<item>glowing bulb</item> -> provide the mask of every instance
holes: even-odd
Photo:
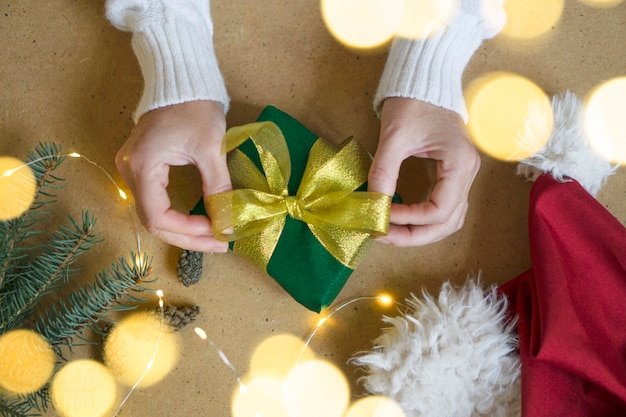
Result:
[[[394,299],[389,295],[385,294],[383,294],[377,297],[377,298],[380,303],[384,306],[388,306],[394,303]]]
[[[156,291],[156,294],[159,298],[159,306],[162,312],[164,306],[163,297],[164,294],[162,290],[161,291],[160,289]]]
[[[142,269],[144,269],[143,268],[145,264],[145,256],[141,254],[136,254],[135,257],[134,261],[137,268]]]
[[[350,48],[354,48],[358,50],[365,50],[379,48],[390,42],[401,23],[405,4],[405,0],[321,0],[321,10],[324,21],[330,33],[341,43]]]
[[[194,330],[194,331],[202,340],[206,340],[207,339],[207,335],[205,331],[202,329],[198,327],[197,326]]]
[[[120,196],[121,196],[122,199],[127,200],[127,194],[121,189],[118,190]]]
[[[551,103],[547,95],[536,84],[525,78],[511,73],[492,73],[471,83],[466,92],[469,116],[468,128],[470,135],[476,146],[486,153],[495,158],[507,161],[514,161],[526,158],[536,153],[545,145],[551,134],[553,125],[553,113]]]
[[[317,327],[321,327],[328,319],[328,317],[323,317],[318,321],[317,326]]]
[[[67,155],[74,158],[80,158],[81,156],[82,155],[76,152],[73,152]]]
[[[505,36],[518,39],[533,39],[545,34],[555,26],[562,16],[564,8],[564,0],[508,0],[504,2],[504,7],[507,17],[506,23],[501,33]]]
[[[16,169],[8,169],[3,173],[2,177],[8,177],[12,175],[14,175],[12,174],[18,170]]]
[[[614,79],[602,84],[594,90],[588,99],[585,114],[585,131],[591,147],[604,158],[615,163],[626,164],[626,125],[624,121],[624,108],[626,108],[626,77]]]

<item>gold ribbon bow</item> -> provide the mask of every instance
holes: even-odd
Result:
[[[371,237],[387,234],[391,196],[382,193],[354,191],[366,181],[371,158],[355,139],[349,138],[338,150],[322,139],[317,140],[311,148],[302,180],[295,196],[290,196],[287,188],[291,171],[289,152],[285,139],[278,126],[271,122],[258,122],[229,129],[226,134],[223,147],[226,152],[234,150],[229,159],[229,167],[234,190],[209,196],[205,202],[216,239],[224,241],[236,241],[233,249],[265,270],[283,229],[287,215],[306,223],[313,234],[329,253],[344,265],[354,269],[358,263],[361,250]],[[265,176],[245,154],[236,148],[249,138],[255,143]]]

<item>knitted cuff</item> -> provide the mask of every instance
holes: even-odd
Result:
[[[144,114],[151,110],[169,105],[198,100],[210,100],[219,102],[223,105],[225,114],[229,106],[229,99],[222,75],[219,69],[212,41],[213,30],[208,1],[187,3],[147,0],[138,0],[143,8],[132,7],[128,4],[138,1],[110,0],[107,4],[107,16],[119,29],[133,31],[132,46],[141,68],[144,80],[144,91],[134,115],[135,123]],[[197,7],[192,3],[198,3]]]
[[[418,99],[456,112],[467,122],[468,116],[463,96],[462,85],[463,72],[469,61],[484,39],[495,36],[504,24],[505,18],[501,5],[493,8],[494,19],[497,23],[487,22],[474,10],[480,10],[477,6],[471,5],[460,11],[455,20],[449,25],[439,30],[428,38],[415,40],[415,39],[398,38],[394,39],[374,100],[374,109],[379,116],[383,101],[389,97],[402,97]]]

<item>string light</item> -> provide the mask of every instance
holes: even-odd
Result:
[[[304,351],[308,347],[318,330],[335,314],[353,303],[361,301],[372,300],[378,301],[382,306],[386,307],[395,304],[395,300],[389,294],[383,293],[376,296],[362,296],[351,299],[343,303],[331,310],[329,312],[319,319],[316,325],[307,338],[302,348],[296,364],[298,364]]]
[[[157,353],[160,343],[165,319],[164,312],[164,305],[163,298],[164,294],[162,290],[159,289],[155,292],[159,299],[158,303],[160,312],[159,329],[157,338],[153,352],[150,360],[149,360],[143,373],[131,388],[127,394],[121,402],[113,415],[114,417],[117,416],[121,409],[128,400],[132,394],[143,380],[154,365]]]
[[[127,195],[110,174],[108,171],[98,164],[84,155],[77,152],[69,152],[71,153],[56,155],[48,155],[37,158],[22,165],[5,171],[2,173],[2,177],[7,177],[12,175],[17,171],[41,161],[61,157],[68,157],[76,159],[83,159],[101,171],[105,176],[115,187],[120,197],[124,200],[129,211],[135,232],[137,249],[137,253],[141,253],[141,242],[138,224],[133,214],[134,212],[133,208],[129,202]]]
[[[240,392],[246,392],[246,387],[241,378],[236,368],[230,361],[222,350],[210,339],[208,337],[206,333],[203,329],[197,327],[193,330],[199,338],[207,342],[217,353],[221,360],[233,373],[239,385]]]
[[[135,256],[135,264],[138,269],[143,269],[145,264],[145,255],[140,253],[137,253]]]
[[[128,202],[127,195],[113,178],[108,171],[98,164],[85,156],[76,152],[73,152],[68,155],[73,158],[81,158],[97,168],[103,173],[116,188],[120,196],[126,203],[126,205],[129,210],[130,216],[133,223],[134,228],[136,236],[137,244],[137,253],[141,253],[141,242],[140,238],[139,229],[135,218],[133,215],[133,210],[132,206]]]

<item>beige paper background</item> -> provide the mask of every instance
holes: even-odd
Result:
[[[24,158],[38,141],[55,141],[67,151],[77,151],[94,160],[122,184],[113,160],[132,127],[132,114],[142,89],[142,77],[130,46],[130,35],[116,30],[103,19],[104,1],[59,0],[51,1],[4,1],[0,6],[0,139],[0,154]],[[320,16],[318,2],[313,0],[212,1],[217,53],[232,101],[227,119],[230,126],[253,121],[267,103],[286,111],[324,138],[337,142],[353,134],[375,152],[379,123],[370,106],[386,55],[356,54],[339,45],[327,32]],[[441,242],[424,247],[403,249],[377,244],[349,280],[337,301],[372,295],[384,289],[401,300],[424,289],[436,292],[444,279],[458,283],[481,272],[484,284],[499,284],[530,268],[526,220],[529,184],[515,175],[516,166],[483,155],[482,168],[472,188],[470,210],[463,230]],[[229,254],[206,255],[201,283],[187,289],[177,281],[175,268],[179,252],[141,231],[142,247],[153,256],[155,287],[164,289],[166,302],[200,305],[202,311],[195,324],[206,330],[212,340],[219,345],[242,374],[255,346],[267,337],[286,331],[305,338],[317,317],[294,302],[273,280]],[[626,4],[609,10],[593,8],[568,0],[563,16],[544,43],[505,42],[499,38],[484,44],[473,58],[465,74],[466,83],[485,72],[495,70],[513,71],[533,80],[551,95],[569,89],[583,98],[600,82],[626,73]],[[136,391],[119,416],[228,416],[229,399],[236,381],[209,346],[198,339],[190,327],[182,330],[183,348],[178,366],[166,380],[154,387]],[[84,279],[137,247],[132,221],[126,206],[118,200],[114,188],[94,167],[82,161],[67,161],[62,173],[67,179],[67,187],[59,193],[58,214],[79,213],[82,208],[93,210],[106,241],[80,262],[85,267]],[[380,332],[382,314],[394,314],[394,310],[383,310],[371,302],[361,301],[340,312],[318,332],[311,345],[321,355],[342,367],[352,382],[362,373],[345,362],[356,352],[371,348],[371,342]],[[174,169],[170,189],[175,206],[183,210],[193,207],[200,194],[200,178],[192,168]],[[597,197],[622,223],[626,222],[626,170],[620,168]],[[427,189],[429,164],[412,160],[404,166],[399,191],[409,200],[417,198]],[[78,354],[99,358],[97,348],[85,348]]]

